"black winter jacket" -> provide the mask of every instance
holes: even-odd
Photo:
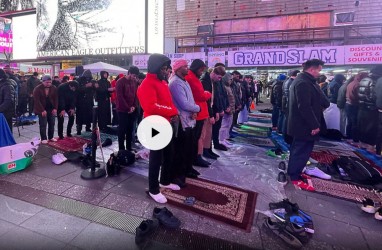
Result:
[[[376,95],[376,105],[379,110],[382,110],[382,77],[380,77],[377,82],[376,85],[375,89]]]
[[[282,107],[282,91],[283,81],[275,80],[272,85],[272,90],[270,100],[271,104],[276,106],[280,108]]]
[[[207,72],[202,76],[201,80],[204,90],[209,92],[212,93],[213,86],[212,85],[212,81],[208,72]],[[211,97],[208,101],[207,99],[207,103],[209,115],[210,118],[215,116],[215,114],[212,108],[211,101]]]
[[[376,85],[377,82],[380,77],[379,75],[375,75],[371,74],[367,77],[361,80],[359,84],[359,93],[358,91],[359,99],[359,103],[361,107],[371,110],[375,110],[376,108],[376,93],[375,89]]]
[[[289,105],[289,114],[287,130],[287,134],[297,139],[306,140],[319,140],[319,134],[312,136],[310,131],[321,127],[321,123],[323,115],[323,109],[329,107],[330,103],[329,101],[321,90],[314,77],[308,73],[304,72],[299,74],[290,86]]]
[[[15,109],[14,104],[15,106],[15,98],[16,92],[15,90],[16,86],[8,79],[3,79],[0,83],[0,113],[3,113],[5,117],[11,117],[14,115]]]
[[[71,90],[68,83],[63,83],[57,88],[58,92],[58,113],[59,113],[63,110],[68,111],[71,109],[75,109],[76,103],[76,92]]]
[[[286,113],[288,112],[288,107],[289,93],[289,89],[294,79],[293,78],[289,78],[283,83],[282,88],[282,111]]]

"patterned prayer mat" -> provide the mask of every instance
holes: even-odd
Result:
[[[102,143],[108,138],[109,138],[113,141],[118,141],[118,136],[104,133],[101,132],[100,134],[101,142]],[[87,139],[91,140],[92,136],[92,132],[82,132],[80,136]]]
[[[325,194],[331,196],[340,198],[348,200],[361,202],[365,197],[374,200],[372,201],[382,202],[382,192],[378,192],[377,190],[370,189],[351,184],[336,182],[327,180],[323,180],[318,178],[313,178],[310,180],[316,192]]]
[[[271,139],[267,138],[260,138],[250,137],[248,138],[238,137],[234,140],[236,141],[245,143],[257,146],[264,147],[275,147],[275,144]]]
[[[272,128],[272,123],[257,122],[255,121],[249,121],[245,123],[247,124],[247,125],[259,127],[270,128]]]
[[[334,155],[326,152],[319,152],[313,151],[310,156],[312,158],[320,163],[327,164],[332,164],[333,161],[339,158],[339,156],[338,155]]]
[[[54,148],[65,152],[76,151],[82,151],[83,147],[84,144],[89,143],[92,141],[79,137],[65,137],[65,138],[61,140],[57,140],[57,142],[53,142],[49,141],[48,144],[50,146]]]
[[[354,147],[344,142],[329,141],[323,140],[319,140],[321,141],[315,142],[314,149],[325,149],[343,151],[354,151],[355,149]]]
[[[253,223],[254,214],[257,196],[256,192],[246,190],[198,178],[198,179],[186,179],[187,187],[178,191],[174,191],[169,189],[162,189],[161,191],[166,197],[169,203],[174,205],[220,221],[239,228],[244,229],[249,232]],[[192,205],[185,204],[186,197],[195,197],[196,202]]]

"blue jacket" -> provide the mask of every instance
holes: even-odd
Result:
[[[334,77],[333,82],[332,80],[329,84],[329,99],[331,103],[337,104],[338,94],[340,88],[346,79],[346,78],[344,75],[340,74],[336,74]]]

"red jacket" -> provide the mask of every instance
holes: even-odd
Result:
[[[128,113],[129,113],[131,107],[133,107],[137,108],[138,104],[137,101],[137,94],[136,96],[138,84],[135,80],[131,79],[129,80],[125,78],[127,77],[121,77],[116,83],[116,108],[117,112]]]
[[[163,117],[169,120],[174,116],[178,115],[178,112],[172,100],[172,97],[168,86],[166,82],[158,79],[156,74],[148,73],[138,89],[137,94],[139,101],[144,112],[144,117],[152,115],[158,115]]]
[[[194,99],[196,104],[200,107],[201,111],[198,114],[196,120],[203,120],[208,118],[209,116],[207,102],[211,97],[211,93],[207,91],[204,91],[203,85],[202,84],[199,78],[190,70],[189,69],[188,74],[185,78],[186,80],[189,84],[191,88]]]

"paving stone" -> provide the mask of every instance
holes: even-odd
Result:
[[[0,237],[4,234],[13,229],[17,226],[13,224],[4,220],[1,220],[0,218]],[[1,194],[0,197],[1,199]]]
[[[43,208],[26,202],[2,195],[0,195],[0,219],[13,223],[18,225],[42,210]]]
[[[38,151],[38,153],[49,158],[53,157],[51,156],[57,153],[62,153],[62,151],[57,150],[49,146],[45,145],[40,145]]]
[[[254,226],[251,228],[251,232],[249,233],[244,230],[233,227],[227,224],[220,223],[219,221],[214,220],[201,216],[199,221],[198,226],[197,232],[214,237],[245,245],[257,249],[261,249],[262,247],[261,238],[260,233],[258,227]]]
[[[76,237],[81,231],[87,227],[90,223],[89,221],[72,216],[60,213],[55,211],[44,209],[29,219],[24,222],[20,225],[25,228],[41,234],[58,240],[63,242],[68,243]]]
[[[149,202],[125,196],[124,196],[111,193],[97,205],[107,208],[132,215],[143,217],[146,208],[149,204]]]
[[[381,241],[382,237],[382,227],[381,222],[376,220],[380,225],[381,226],[379,230],[375,230],[375,231],[367,229],[361,228],[361,230],[366,240],[370,250],[380,250],[382,247]]]
[[[24,186],[29,186],[33,184],[42,179],[42,177],[36,176],[32,174],[30,174],[25,171],[18,171],[20,172],[15,172],[11,174],[5,175],[0,175],[0,179],[5,181],[13,183]]]
[[[101,225],[94,223],[92,223],[84,229],[75,239],[70,242],[70,244],[83,249],[101,250],[108,249],[139,249],[135,243],[135,237],[131,234],[130,234],[114,229]]]
[[[63,249],[66,244],[57,240],[53,239],[23,228],[21,227],[17,227],[0,237],[0,249],[24,250],[27,249],[39,250],[52,249]]]
[[[64,163],[61,165],[56,165],[51,161],[51,157],[43,157],[35,159],[34,160],[31,166],[24,171],[26,172],[35,175],[53,179],[56,179],[64,176],[74,172],[79,169],[78,168],[78,167],[70,163]]]
[[[108,179],[108,183],[110,183],[114,185],[119,185],[117,184],[121,183],[134,175],[135,174],[131,172],[128,167],[122,169],[119,175],[113,176],[109,176]]]
[[[353,202],[346,201],[333,198],[331,202],[324,200],[314,198],[308,196],[307,200],[310,205],[310,210],[311,212],[328,218],[346,223],[363,228],[371,230],[382,230],[382,226],[380,222],[374,219],[374,216],[364,212],[360,209],[360,205]]]
[[[99,190],[107,191],[116,185],[113,184],[108,182],[108,178],[103,177],[101,178],[90,180],[86,180],[81,178],[81,174],[83,170],[78,170],[62,177],[58,178],[58,180],[66,182],[77,185]]]
[[[139,175],[134,174],[128,179],[117,185],[110,190],[110,192],[117,194],[140,199],[147,199],[148,197],[146,193],[145,193],[148,188],[148,182],[147,178]]]
[[[337,245],[342,246],[346,248],[353,249],[367,249],[367,245],[360,228],[346,223],[341,222],[318,215],[311,213],[313,219],[315,230],[314,238],[318,241],[322,241],[332,245]]]
[[[93,189],[86,187],[75,185],[72,186],[72,187],[68,189],[60,195],[62,196],[70,198],[88,203],[96,205],[100,203],[109,193],[109,192]]]
[[[261,227],[259,227],[259,229],[261,237],[262,244],[262,248],[268,250],[279,250],[281,249],[286,250],[290,250],[294,249],[292,248],[279,237],[268,228],[264,225],[261,225]]]
[[[38,181],[29,186],[30,187],[50,193],[59,195],[74,185],[66,182],[65,182],[54,180],[46,178],[43,178]]]

